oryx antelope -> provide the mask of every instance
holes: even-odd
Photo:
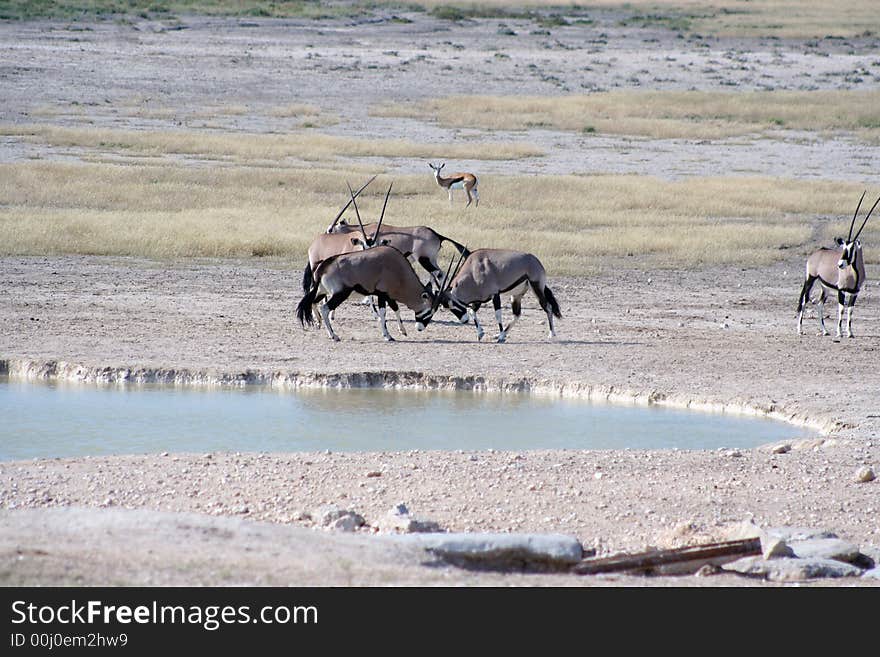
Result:
[[[423,285],[406,257],[392,246],[381,245],[369,249],[333,256],[324,260],[315,270],[313,285],[296,307],[296,315],[302,326],[314,324],[313,305],[324,301],[319,310],[329,337],[335,341],[340,341],[330,322],[329,314],[354,292],[364,295],[373,295],[377,296],[379,322],[383,338],[387,341],[393,341],[385,323],[385,306],[401,302],[414,311],[418,330],[423,330],[431,320],[437,309],[436,297],[429,286]]]
[[[375,176],[354,193],[349,186],[350,200],[337,215],[327,232],[318,236],[309,247],[308,254],[308,262],[304,268],[302,284],[303,292],[307,294],[313,283],[313,271],[325,259],[332,256],[370,248],[380,242],[378,238],[391,189],[390,185],[386,194],[381,216],[378,223],[371,225],[371,236],[368,236],[365,227],[361,221],[355,198],[375,177]],[[359,236],[348,232],[332,232],[336,227],[342,214],[351,204],[354,204],[359,226]],[[406,336],[406,331],[397,306],[393,302],[390,306],[396,315],[401,333]],[[374,313],[378,314],[370,298],[366,298],[367,302],[371,303]],[[383,239],[381,243],[388,244]]]
[[[443,242],[450,242],[460,254],[467,254],[467,249],[463,244],[440,234],[431,228],[424,226],[401,227],[389,225],[383,225],[381,231],[381,243],[395,247],[406,256],[411,257],[426,271],[430,274],[438,289],[442,284],[442,270],[438,263],[438,258]],[[360,230],[359,227],[348,224],[343,219],[334,227],[335,234],[349,234]],[[375,230],[376,224],[365,224],[364,229],[368,232]]]
[[[853,230],[860,206],[865,194],[864,192],[854,213],[847,239],[836,238],[837,248],[821,248],[811,254],[807,259],[805,280],[798,302],[798,334],[802,334],[802,322],[805,305],[810,299],[810,295],[814,284],[818,280],[822,288],[818,301],[818,313],[821,335],[829,335],[824,323],[824,304],[827,292],[837,292],[838,312],[836,336],[841,337],[844,309],[846,309],[846,335],[852,339],[852,311],[861,287],[866,279],[862,247],[859,237],[871,214],[880,202],[879,197],[866,216],[858,231],[853,236]]]
[[[439,186],[447,190],[450,204],[453,202],[453,189],[464,189],[467,196],[467,202],[466,207],[470,205],[473,199],[475,203],[475,208],[479,203],[479,193],[477,187],[478,182],[475,174],[462,172],[453,173],[446,177],[441,176],[441,170],[445,167],[445,163],[436,166],[429,162],[428,165],[434,172],[435,178]]]
[[[498,249],[479,249],[470,253],[450,283],[446,292],[441,294],[440,301],[464,323],[469,315],[474,321],[478,340],[482,339],[484,332],[476,314],[482,304],[492,300],[499,331],[497,342],[503,343],[512,327],[521,316],[521,299],[530,286],[547,316],[551,338],[555,337],[554,317],[561,318],[561,312],[557,300],[546,283],[545,269],[537,257],[529,253]],[[510,294],[514,318],[506,328],[502,324],[501,298],[502,294]]]

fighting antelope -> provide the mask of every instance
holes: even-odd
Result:
[[[472,191],[475,204],[475,208],[479,203],[479,195],[477,187],[477,179],[475,175],[471,173],[454,173],[446,177],[441,176],[441,170],[445,167],[445,163],[436,166],[429,162],[428,165],[434,172],[435,178],[439,186],[447,190],[450,204],[453,202],[453,189],[464,189],[467,195],[467,202],[466,207],[470,205],[472,201]]]
[[[822,288],[818,301],[818,313],[821,335],[829,335],[824,323],[824,304],[827,292],[836,292],[838,300],[838,312],[836,336],[841,337],[844,307],[846,308],[847,336],[852,338],[852,310],[861,287],[866,279],[862,248],[859,237],[873,211],[880,202],[880,198],[875,202],[859,229],[853,237],[853,229],[865,192],[860,199],[852,220],[847,239],[836,238],[837,248],[821,248],[811,254],[807,259],[805,280],[798,302],[798,335],[802,334],[802,322],[805,305],[809,301],[813,285],[818,280]]]
[[[297,306],[296,315],[302,326],[314,324],[313,306],[323,300],[320,310],[328,335],[333,341],[340,341],[331,325],[329,314],[354,292],[364,295],[376,295],[379,307],[378,316],[383,338],[387,341],[394,340],[388,332],[385,322],[385,306],[401,302],[414,311],[418,331],[424,330],[438,308],[437,298],[429,286],[423,285],[406,257],[392,246],[380,245],[366,250],[338,255],[325,260],[315,269],[313,285]]]
[[[426,226],[401,227],[389,225],[383,225],[381,243],[395,247],[406,256],[411,257],[426,271],[430,274],[438,289],[442,284],[442,270],[438,263],[438,256],[444,242],[449,242],[456,248],[459,253],[467,255],[467,250],[465,246],[452,239],[438,233],[434,230]],[[336,234],[348,234],[361,229],[346,223],[344,219],[333,228]],[[365,230],[370,231],[374,229],[375,224],[366,224]]]
[[[378,223],[371,225],[371,236],[367,236],[367,230],[361,220],[355,199],[358,195],[375,177],[375,176],[354,193],[349,185],[350,200],[343,208],[325,233],[318,236],[309,247],[308,254],[308,262],[304,268],[302,284],[303,292],[308,293],[314,283],[313,274],[318,265],[326,259],[333,256],[370,248],[378,244],[388,244],[387,240],[379,240],[378,236],[381,229],[388,200],[393,183],[389,187],[386,193],[384,205]],[[343,212],[353,204],[357,216],[360,236],[353,236],[349,231],[335,232],[338,223]],[[401,333],[407,335],[397,306],[392,302],[390,306],[396,315]],[[376,314],[371,299],[367,299]]]
[[[462,323],[466,323],[468,315],[472,317],[476,328],[478,341],[482,339],[484,332],[477,318],[477,312],[482,304],[492,300],[499,331],[497,342],[503,343],[512,327],[521,316],[521,298],[530,286],[547,316],[551,338],[555,337],[554,317],[561,318],[561,312],[557,300],[546,283],[545,268],[534,254],[498,249],[479,249],[470,253],[449,285],[447,292],[441,293],[440,300]],[[510,294],[514,318],[506,328],[502,324],[501,294]]]

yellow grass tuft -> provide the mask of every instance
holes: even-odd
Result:
[[[510,142],[478,142],[429,144],[402,140],[358,139],[312,133],[270,134],[214,132],[190,130],[154,130],[146,131],[83,127],[74,128],[45,125],[8,125],[0,125],[0,135],[11,135],[34,141],[44,142],[56,147],[73,147],[134,154],[160,155],[165,154],[183,155],[214,159],[275,161],[292,158],[310,161],[324,161],[344,157],[393,157],[432,158],[443,157],[459,159],[500,160],[542,156],[545,152],[534,145]]]
[[[535,252],[553,275],[584,275],[609,267],[697,267],[733,263],[750,266],[788,260],[797,263],[817,245],[811,238],[817,228],[845,234],[861,189],[848,183],[795,181],[767,178],[697,178],[671,182],[645,176],[481,176],[481,206],[465,210],[461,191],[452,206],[429,174],[396,176],[385,222],[396,225],[428,225],[471,248],[498,247]],[[92,164],[38,162],[0,165],[0,254],[87,254],[143,256],[156,258],[277,256],[300,268],[309,244],[347,201],[346,180],[356,186],[367,179],[363,172],[271,167],[192,168],[178,165]],[[358,199],[365,221],[377,219],[390,178],[381,176]],[[868,262],[878,262],[870,240],[880,245],[880,234],[870,225],[863,234]],[[356,222],[350,209],[347,220]]]
[[[812,131],[843,130],[875,142],[880,136],[880,91],[747,92],[651,91],[619,91],[557,97],[487,96],[460,96],[428,100],[410,104],[383,105],[372,109],[372,113],[381,116],[430,118],[448,127],[474,127],[492,130],[523,130],[537,127],[571,131],[635,135],[655,138],[717,139],[783,128]]]

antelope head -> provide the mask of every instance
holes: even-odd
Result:
[[[445,163],[441,163],[439,166],[435,166],[435,165],[429,162],[428,165],[434,172],[436,177],[440,175],[440,171],[445,167]]]
[[[461,267],[465,258],[465,253],[468,253],[466,249],[458,256],[457,262],[455,256],[451,257],[441,288],[435,294],[429,282],[425,287],[423,298],[431,299],[430,311],[425,322],[417,316],[417,329],[420,331],[424,329],[427,324],[432,318],[441,304],[450,309],[450,304],[452,300],[449,294],[451,284]],[[463,315],[466,319],[466,307]],[[456,313],[459,320],[463,318]]]
[[[854,266],[857,256],[861,251],[861,244],[859,240],[860,235],[872,213],[880,201],[880,196],[870,209],[857,232],[853,236],[853,230],[860,206],[866,192],[863,192],[853,217],[847,239],[837,238],[835,241],[842,250],[841,256],[837,263],[838,269],[844,269],[849,266]]]

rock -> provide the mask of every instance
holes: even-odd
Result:
[[[789,543],[796,541],[800,541],[813,539],[838,538],[833,532],[811,528],[783,526],[784,527],[773,527],[761,530],[762,541],[764,536],[781,539]]]
[[[773,447],[772,452],[774,454],[785,454],[790,452],[792,448],[791,444],[785,443],[786,444],[781,444]]]
[[[442,533],[438,534],[410,534],[393,538],[408,545],[416,545],[445,560],[460,566],[480,569],[555,570],[565,569],[579,562],[585,553],[581,544],[575,537],[558,534],[537,534]]]
[[[864,578],[875,579],[880,580],[880,568],[875,568],[863,572],[862,577]]]
[[[862,575],[862,570],[854,566],[833,559],[811,558],[813,559],[779,558],[766,560],[761,557],[745,557],[722,566],[723,570],[750,576],[759,577],[772,581],[800,581],[819,578],[856,577]]]
[[[852,564],[858,560],[860,552],[857,546],[837,538],[825,538],[823,539],[812,539],[793,541],[788,544],[795,557],[805,559],[816,558],[831,559]]]
[[[859,468],[855,475],[855,481],[859,483],[866,483],[872,481],[876,478],[875,474],[872,468],[867,466],[862,466],[864,467]]]
[[[319,526],[346,531],[353,531],[357,528],[364,525],[364,518],[359,514],[353,511],[343,509],[334,505],[325,505],[315,510],[310,514],[312,518]]]
[[[768,560],[774,558],[793,557],[794,553],[791,547],[781,538],[769,537],[762,537],[761,544],[763,559]]]
[[[419,519],[410,515],[409,511],[405,504],[402,503],[397,505],[375,523],[374,524],[380,531],[389,532],[414,533],[434,533],[443,531],[437,522]]]
[[[358,514],[354,513],[349,513],[333,520],[325,526],[332,530],[348,532],[352,532],[365,524],[364,518]]]

